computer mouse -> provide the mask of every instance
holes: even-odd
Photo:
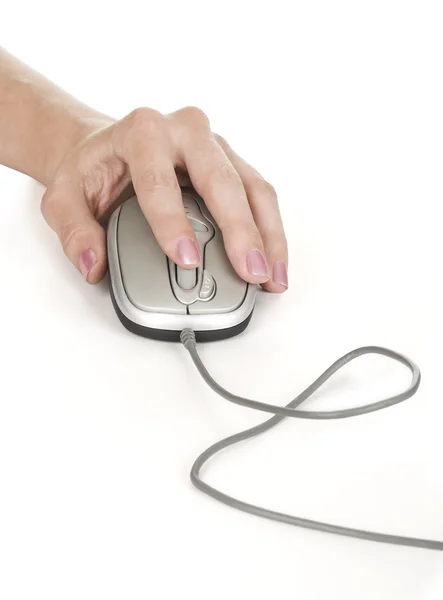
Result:
[[[237,335],[245,330],[252,316],[255,304],[257,286],[246,282],[237,275],[226,254],[220,229],[199,194],[193,188],[182,188],[182,198],[186,214],[195,232],[202,259],[198,269],[184,269],[179,267],[163,253],[140,207],[136,196],[132,197],[116,209],[109,221],[107,237],[110,289],[113,305],[122,324],[133,333],[158,340],[179,341],[181,331],[186,328],[194,330],[198,341],[210,341],[223,339]]]

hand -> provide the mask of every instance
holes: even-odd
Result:
[[[189,107],[165,116],[148,108],[138,108],[120,121],[110,121],[100,128],[93,127],[82,135],[64,156],[47,188],[42,201],[42,212],[46,220],[59,236],[65,253],[90,284],[98,283],[103,277],[107,268],[105,232],[99,222],[132,183],[142,210],[151,226],[157,241],[167,256],[181,267],[194,268],[200,261],[199,251],[193,230],[185,214],[181,198],[180,185],[190,183],[203,198],[221,230],[228,256],[238,275],[248,282],[261,284],[267,291],[280,293],[287,289],[287,246],[275,190],[252,167],[236,154],[222,137],[212,133],[206,116],[200,109]]]

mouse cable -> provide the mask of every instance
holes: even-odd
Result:
[[[241,501],[218,490],[201,480],[200,471],[204,464],[215,454],[228,447],[267,431],[288,417],[318,420],[348,418],[380,410],[402,402],[415,394],[419,386],[421,376],[418,366],[408,358],[396,352],[383,347],[373,346],[361,347],[350,352],[335,362],[314,382],[287,405],[282,407],[237,396],[226,390],[213,379],[205,367],[198,353],[195,335],[191,329],[185,329],[181,332],[180,340],[190,355],[201,376],[211,389],[225,399],[235,404],[273,414],[275,416],[258,425],[228,437],[212,445],[197,458],[191,470],[191,481],[200,491],[229,506],[257,516],[308,529],[378,542],[443,551],[443,541],[438,541],[378,533],[325,523],[278,512]],[[386,399],[359,407],[330,411],[309,411],[296,409],[327,381],[336,372],[351,361],[365,354],[378,354],[400,362],[411,371],[412,377],[409,387],[401,393]]]

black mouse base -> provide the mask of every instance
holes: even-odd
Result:
[[[110,284],[110,293],[113,306],[120,321],[125,328],[132,333],[140,336],[160,341],[175,342],[180,342],[180,337],[181,331],[157,329],[143,326],[136,323],[126,317],[117,304],[112,287]],[[218,341],[236,336],[243,332],[247,327],[252,317],[253,309],[246,319],[242,322],[232,327],[224,329],[201,331],[195,331],[195,334],[197,342],[207,342]]]

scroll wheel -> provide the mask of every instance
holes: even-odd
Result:
[[[179,287],[185,290],[189,290],[193,288],[197,283],[197,269],[186,269],[176,266],[176,275],[177,283]]]

